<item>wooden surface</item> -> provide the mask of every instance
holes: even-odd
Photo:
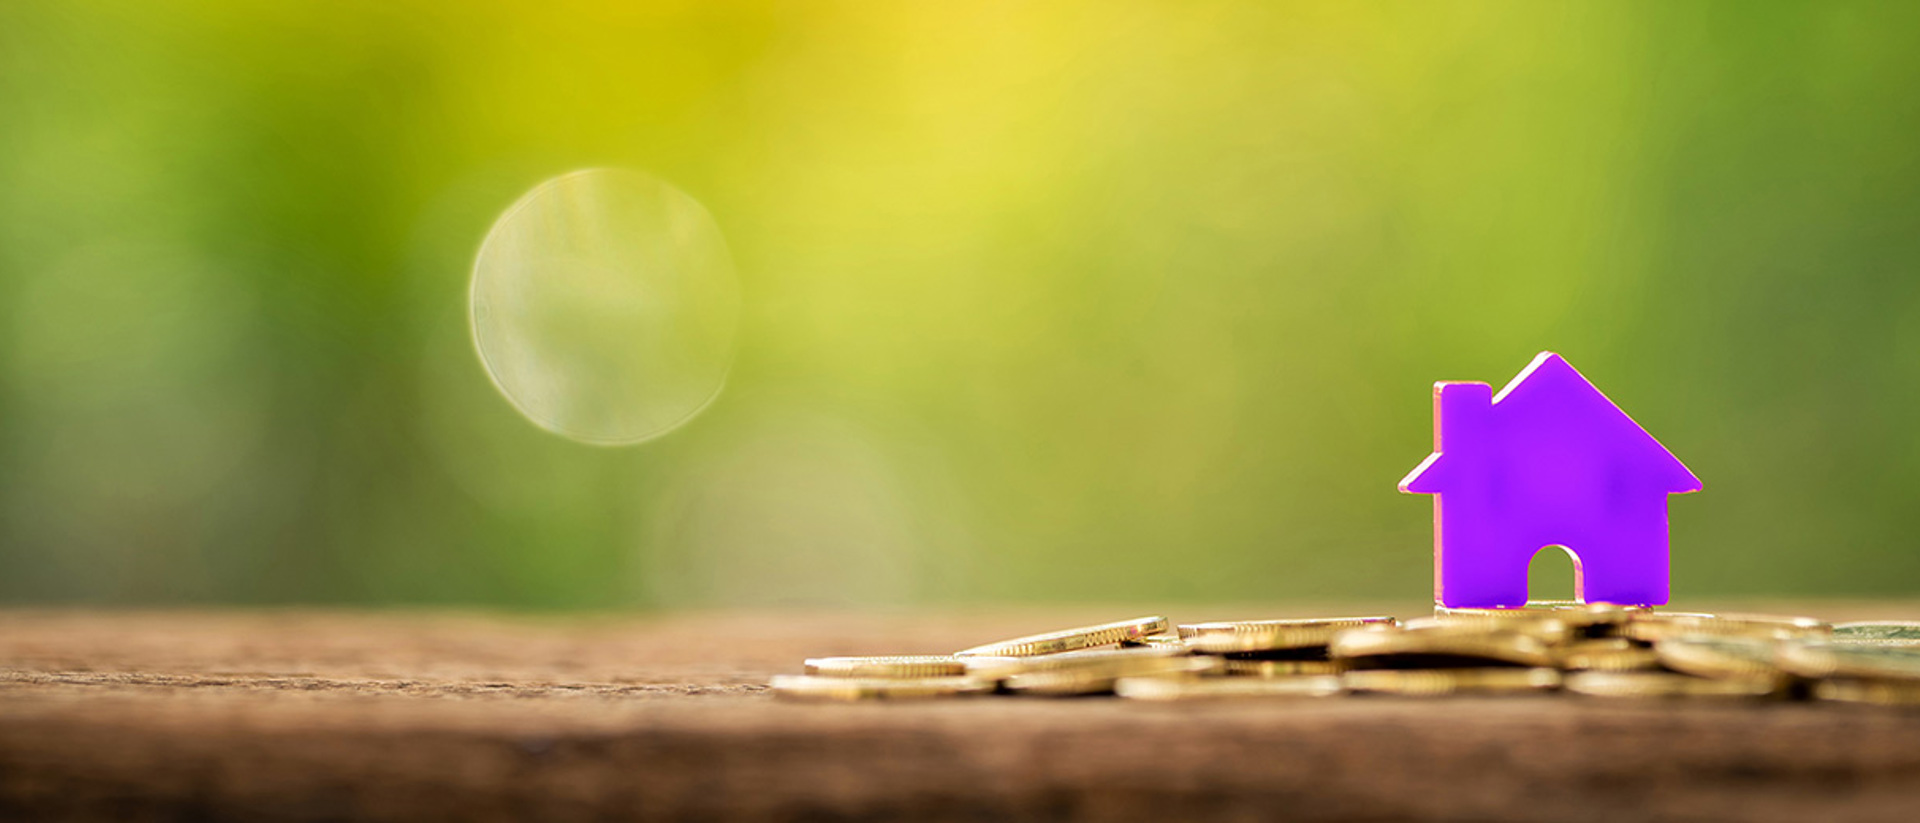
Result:
[[[1152,705],[1105,699],[982,698],[914,704],[818,705],[775,700],[761,686],[773,672],[798,672],[801,657],[826,654],[942,651],[1074,621],[1132,616],[1104,611],[882,617],[752,614],[586,619],[392,613],[174,613],[0,612],[0,819],[682,819],[863,820],[1131,819],[1148,820],[1913,820],[1920,817],[1920,711],[1832,705],[1610,701],[1566,696],[1430,700],[1380,698]],[[1799,611],[1830,619],[1920,616],[1920,604],[1798,605]],[[1173,610],[1180,620],[1312,614],[1283,609]]]

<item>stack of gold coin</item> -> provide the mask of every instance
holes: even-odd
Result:
[[[1624,637],[1606,637],[1579,640],[1559,645],[1553,648],[1559,668],[1566,671],[1630,671],[1655,670],[1660,668],[1659,657],[1652,648]]]
[[[806,675],[775,677],[773,693],[787,697],[855,701],[982,695],[1119,695],[1124,698],[1159,701],[1271,698],[1306,699],[1356,693],[1419,697],[1564,693],[1600,698],[1792,698],[1920,706],[1920,620],[1829,625],[1813,618],[1746,614],[1722,615],[1548,600],[1513,609],[1438,609],[1430,616],[1401,621],[1386,616],[1266,619],[1181,624],[1151,616],[1002,640],[947,654],[812,658],[804,662]]]
[[[1410,621],[1403,626],[1378,626],[1339,634],[1328,647],[1331,657],[1351,662],[1357,668],[1425,669],[1496,665],[1551,667],[1556,662],[1547,642],[1534,635],[1503,624]]]
[[[1559,687],[1562,679],[1560,671],[1550,668],[1448,668],[1419,670],[1379,669],[1350,671],[1342,677],[1343,685],[1352,692],[1386,694],[1405,696],[1437,696],[1463,694],[1509,694],[1548,691]]]
[[[1892,705],[1920,705],[1920,645],[1819,641],[1782,643],[1777,660],[1788,672],[1816,680],[1810,692],[1819,699]]]
[[[1649,612],[1632,615],[1621,631],[1624,636],[1645,642],[1656,642],[1665,638],[1692,635],[1712,635],[1775,639],[1793,639],[1830,636],[1832,627],[1814,618],[1747,614],[1720,615],[1699,613]]]
[[[1116,684],[1115,692],[1130,699],[1161,701],[1248,698],[1302,698],[1327,697],[1345,692],[1338,675],[1350,667],[1348,662],[1329,658],[1328,647],[1336,636],[1355,629],[1396,626],[1398,621],[1389,616],[1265,619],[1180,624],[1176,630],[1193,652],[1216,663],[1198,676],[1179,679],[1125,678]]]
[[[1170,645],[1142,645],[1126,647],[1095,649],[1025,657],[998,657],[970,656],[965,658],[968,674],[974,678],[993,683],[1012,693],[1056,695],[1100,694],[1111,691],[1117,679],[1131,677],[1161,677],[1203,673],[1218,668],[1215,661],[1194,657],[1186,648]]]
[[[1388,616],[1221,621],[1179,625],[1178,629],[1190,648],[1201,654],[1216,656],[1222,661],[1220,672],[1226,675],[1276,680],[1333,675],[1351,668],[1349,662],[1329,658],[1328,647],[1335,636],[1353,629],[1396,626],[1398,621]],[[1218,692],[1251,695],[1258,687],[1240,686]],[[1290,686],[1273,686],[1273,694],[1289,693]],[[1316,693],[1310,686],[1300,686],[1302,693]]]
[[[1715,679],[1759,678],[1778,679],[1785,673],[1778,664],[1775,640],[1735,636],[1694,635],[1668,638],[1657,642],[1654,648],[1657,658],[1664,667],[1677,672]]]
[[[1436,611],[1435,616],[1405,621],[1404,626],[1416,629],[1443,625],[1467,634],[1476,631],[1523,634],[1550,645],[1565,643],[1582,636],[1575,625],[1553,610],[1539,609],[1453,609]]]
[[[1207,658],[1182,655],[1171,656],[1091,659],[1072,665],[1010,674],[1000,683],[1007,691],[1018,694],[1070,696],[1113,693],[1118,682],[1124,679],[1175,679],[1207,673],[1218,669],[1218,661]]]
[[[1489,619],[1512,621],[1551,621],[1565,626],[1570,635],[1586,637],[1605,637],[1617,634],[1617,630],[1635,615],[1651,612],[1646,607],[1626,606],[1604,603],[1584,603],[1577,601],[1530,601],[1525,607],[1505,609],[1436,607],[1434,616],[1440,620],[1456,622]]]
[[[1346,630],[1371,626],[1392,626],[1398,623],[1393,617],[1371,616],[1371,617],[1229,621],[1181,625],[1180,633],[1195,650],[1201,653],[1300,659],[1323,658],[1334,636]]]
[[[1566,675],[1562,685],[1566,691],[1587,696],[1617,698],[1736,697],[1763,697],[1777,694],[1773,684],[1746,679],[1718,680],[1660,671],[1588,671]]]

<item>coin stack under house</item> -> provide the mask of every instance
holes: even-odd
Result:
[[[1403,620],[1383,616],[1232,621],[1176,625],[1163,617],[1146,617],[995,642],[949,654],[818,658],[805,661],[806,675],[776,675],[771,688],[782,697],[853,701],[990,695],[1107,696],[1156,701],[1246,698],[1313,698],[1372,694],[1422,697],[1501,694],[1570,694],[1598,698],[1689,698],[1817,700],[1920,706],[1920,621],[1829,624],[1811,618],[1769,615],[1681,613],[1595,603],[1547,601],[1515,609],[1436,609],[1434,616]]]

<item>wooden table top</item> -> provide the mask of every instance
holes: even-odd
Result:
[[[727,613],[616,617],[564,617],[405,612],[0,612],[0,819],[869,819],[1368,820],[1912,820],[1920,816],[1920,711],[1809,703],[1632,701],[1559,696],[1423,699],[1373,697],[1161,704],[1104,699],[978,698],[896,704],[810,704],[774,699],[762,684],[811,655],[944,652],[1003,637],[1156,611],[1136,608],[917,614]],[[1920,617],[1920,603],[1702,604],[1786,611],[1837,620]],[[1160,609],[1180,621],[1357,613],[1370,608]]]

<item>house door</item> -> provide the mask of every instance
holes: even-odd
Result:
[[[1550,545],[1539,549],[1530,561],[1528,580],[1528,599],[1532,601],[1553,600],[1569,601],[1578,599],[1580,566],[1577,555],[1567,546]]]

